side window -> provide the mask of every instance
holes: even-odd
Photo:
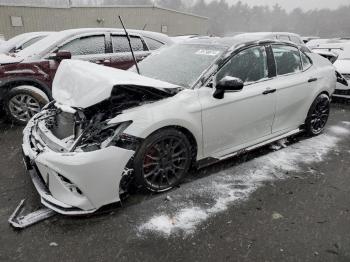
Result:
[[[114,53],[125,52],[130,52],[130,49],[128,41],[126,36],[125,35],[121,35],[115,36],[117,35],[112,35],[112,39],[113,51]],[[134,36],[130,36],[131,44],[134,51],[144,51],[146,50],[142,41],[140,37]]]
[[[274,56],[276,63],[277,71],[277,75],[283,75],[293,73],[295,73],[302,70],[301,63],[301,61],[298,49],[294,47],[288,46],[277,45],[273,45],[272,48]]]
[[[258,46],[260,47],[255,47],[244,50],[236,55],[226,64],[223,67],[219,72],[216,77],[218,81],[226,76],[230,76],[239,78],[246,83],[258,81],[265,78],[268,78],[268,74],[267,59],[265,48]]]
[[[312,66],[311,60],[310,59],[307,55],[302,52],[301,53],[301,57],[303,66],[303,70],[306,70]]]
[[[144,37],[145,40],[150,50],[155,50],[161,48],[164,44],[154,39],[146,37]]]
[[[96,35],[94,36],[90,36],[78,38],[71,41],[59,48],[59,52],[60,51],[62,50],[71,52],[72,56],[84,55],[97,54],[101,54],[105,53],[105,39],[104,35]]]

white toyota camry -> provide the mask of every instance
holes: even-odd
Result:
[[[213,38],[206,37],[190,40],[155,53],[139,64],[141,76],[133,70],[123,71],[81,61],[64,61],[58,70],[53,85],[53,97],[55,101],[49,104],[29,122],[24,131],[23,152],[28,171],[44,205],[60,213],[73,215],[91,213],[107,204],[120,201],[121,194],[127,191],[130,185],[136,185],[155,192],[168,190],[179,184],[191,166],[201,167],[304,131],[311,135],[320,135],[326,124],[330,109],[330,98],[336,86],[336,76],[334,67],[328,60],[316,54],[303,52],[291,43],[268,40],[254,41],[240,37],[226,38]]]

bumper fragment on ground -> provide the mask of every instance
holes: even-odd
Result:
[[[57,214],[56,212],[48,208],[42,208],[33,212],[27,214],[23,214],[25,210],[25,205],[24,207],[25,199],[23,199],[19,204],[10,217],[8,221],[14,228],[22,229],[30,226],[37,223],[49,218]]]

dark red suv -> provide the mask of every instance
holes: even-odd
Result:
[[[51,85],[57,69],[60,63],[64,59],[75,59],[84,60],[107,66],[114,67],[120,69],[127,69],[134,65],[134,63],[126,36],[122,29],[116,29],[96,28],[94,29],[75,29],[67,30],[55,33],[32,45],[13,56],[0,55],[0,100],[3,105],[8,118],[12,121],[19,124],[24,124],[35,114],[40,111],[43,106],[52,99],[51,94]],[[150,54],[150,52],[163,46],[172,44],[172,40],[165,35],[153,32],[133,30],[128,30],[131,38],[131,43],[137,60],[140,61]]]

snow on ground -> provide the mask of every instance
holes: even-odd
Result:
[[[343,122],[344,126],[331,126],[328,130],[328,134],[324,134],[308,139],[301,141],[290,146],[244,163],[240,165],[219,172],[202,179],[195,180],[170,193],[172,200],[162,207],[146,222],[138,226],[138,232],[140,236],[150,233],[155,233],[163,236],[168,237],[172,234],[179,234],[188,235],[194,233],[200,224],[204,221],[227,209],[231,206],[248,199],[251,194],[266,183],[282,179],[288,178],[290,171],[303,171],[307,165],[319,162],[324,160],[328,152],[337,150],[337,145],[344,136],[350,133],[350,126]],[[310,167],[308,172],[314,172]]]

